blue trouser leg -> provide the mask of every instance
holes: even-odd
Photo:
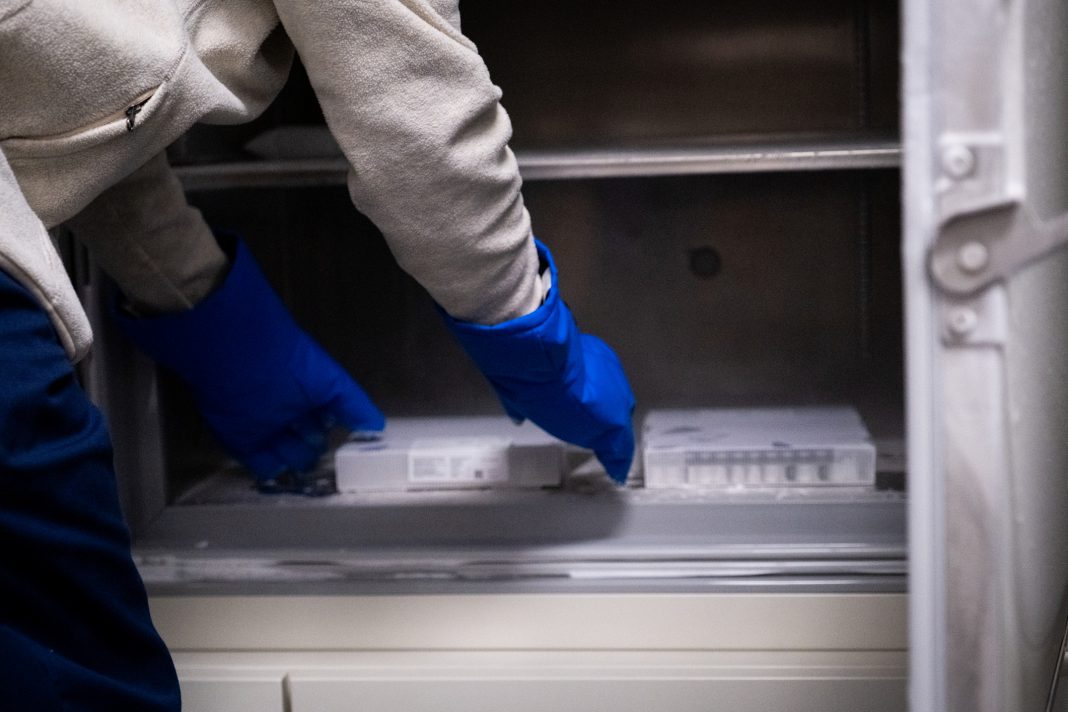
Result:
[[[119,508],[110,444],[103,418],[81,390],[44,310],[24,288],[0,271],[0,710],[41,711],[172,711],[180,708],[177,680],[170,656],[151,623],[144,586],[131,558],[129,536]]]

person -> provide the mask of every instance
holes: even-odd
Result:
[[[534,240],[510,140],[510,123],[477,49],[461,32],[457,0],[343,0],[331,3],[270,0],[0,0],[0,359],[5,373],[0,382],[0,534],[5,542],[0,568],[4,605],[0,607],[0,705],[19,710],[174,710],[181,706],[174,668],[151,620],[117,501],[110,446],[102,417],[79,388],[71,366],[91,348],[91,328],[46,231],[65,222],[122,291],[117,317],[130,339],[188,383],[207,422],[227,450],[247,466],[265,489],[292,487],[321,454],[329,427],[381,430],[385,420],[364,391],[293,321],[240,241],[219,241],[184,197],[163,150],[196,122],[233,123],[252,120],[272,101],[287,77],[295,50],[301,56],[329,126],[352,167],[347,184],[354,205],[378,225],[397,260],[435,299],[450,330],[490,381],[509,416],[532,421],[561,438],[593,449],[613,479],[624,481],[633,456],[633,396],[618,360],[606,344],[580,331],[561,296],[561,282],[548,248]]]

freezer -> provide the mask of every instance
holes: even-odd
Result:
[[[375,225],[352,208],[345,185],[347,169],[299,65],[276,103],[249,126],[198,126],[168,150],[191,200],[214,226],[239,231],[298,321],[363,385],[399,430],[383,443],[335,441],[317,470],[327,496],[261,495],[213,440],[180,383],[130,348],[107,318],[114,288],[68,234],[65,251],[98,333],[95,354],[81,376],[111,421],[124,506],[158,625],[175,654],[190,710],[226,698],[233,708],[342,709],[356,694],[374,709],[488,709],[489,702],[589,710],[612,688],[614,709],[703,709],[710,698],[736,709],[1044,710],[1053,700],[1068,611],[1068,494],[1064,482],[1068,330],[1058,318],[1068,301],[1061,215],[1068,204],[1065,12],[1053,0],[752,2],[498,3],[464,0],[463,24],[503,92],[535,234],[553,249],[570,307],[581,325],[616,348],[637,394],[636,425],[650,423],[627,487],[613,486],[587,452],[557,444],[532,460],[489,386],[448,334],[432,301],[396,264]],[[751,414],[785,411],[799,415],[800,427],[775,421],[758,446],[735,431]],[[828,413],[848,414],[833,434],[810,426]]]

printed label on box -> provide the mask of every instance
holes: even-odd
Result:
[[[497,437],[464,437],[460,438],[439,438],[419,440],[412,443],[408,459],[408,481],[417,484],[503,482],[509,480],[508,454],[511,443],[509,439]]]

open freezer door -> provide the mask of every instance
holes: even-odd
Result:
[[[1068,251],[1062,249],[1068,236],[1068,3],[1058,0],[907,0],[905,7],[905,244],[908,386],[911,709],[915,712],[1036,712],[1055,708],[1068,608]]]

